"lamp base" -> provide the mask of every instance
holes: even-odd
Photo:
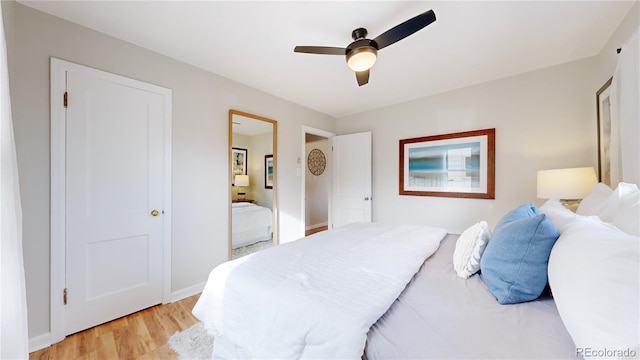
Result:
[[[241,200],[245,200],[246,193],[244,192],[238,192],[237,195],[238,195],[238,199]]]
[[[577,209],[581,201],[582,200],[570,199],[561,199],[560,202],[564,207],[572,211],[572,212],[576,212]]]

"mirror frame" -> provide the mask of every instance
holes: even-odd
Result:
[[[228,119],[229,123],[228,164],[227,168],[228,176],[228,197],[229,211],[228,234],[228,259],[232,260],[232,206],[233,194],[232,190],[233,176],[231,172],[232,164],[233,130],[233,116],[236,115],[242,116],[256,120],[270,123],[273,127],[272,138],[273,136],[273,176],[272,199],[273,227],[273,237],[272,241],[274,246],[279,244],[278,233],[278,215],[277,192],[277,163],[278,159],[277,152],[277,121],[272,119],[234,109],[230,109]]]

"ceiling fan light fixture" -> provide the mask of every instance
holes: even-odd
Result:
[[[365,46],[354,49],[347,54],[347,61],[348,67],[354,71],[358,72],[365,71],[369,69],[373,66],[376,61],[377,57],[377,51],[374,47],[370,46]]]
[[[362,86],[368,83],[370,73],[370,69],[376,62],[378,50],[385,48],[417,32],[435,21],[436,17],[433,10],[428,10],[384,32],[372,40],[367,38],[368,32],[365,28],[358,28],[352,31],[352,36],[353,42],[349,44],[346,48],[319,46],[296,46],[293,52],[300,53],[318,54],[329,55],[346,55],[347,66],[356,73],[356,79],[359,86]]]

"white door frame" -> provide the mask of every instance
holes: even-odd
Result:
[[[63,292],[66,280],[65,267],[66,260],[65,245],[66,223],[65,215],[66,181],[65,175],[66,163],[65,153],[66,141],[66,109],[63,105],[63,98],[66,91],[66,73],[73,70],[82,72],[89,70],[101,73],[105,76],[127,82],[162,95],[164,99],[164,118],[163,123],[164,139],[163,180],[164,214],[162,218],[163,226],[163,236],[162,303],[169,303],[171,291],[171,140],[172,114],[172,90],[61,60],[52,57],[50,65],[51,75],[50,101],[51,131],[51,216],[50,220],[51,252],[50,322],[50,343],[56,343],[65,339],[65,307],[63,301]]]
[[[331,132],[324,130],[306,126],[302,126],[302,133],[301,137],[302,141],[300,162],[301,178],[301,186],[302,190],[301,195],[301,210],[300,233],[298,237],[304,237],[306,231],[305,227],[306,221],[306,165],[306,133],[310,134],[325,137],[329,139],[337,135],[336,133]],[[331,223],[332,195],[332,181],[329,182],[328,197],[328,222]],[[327,162],[327,169],[331,170],[331,157],[327,154],[326,158]]]

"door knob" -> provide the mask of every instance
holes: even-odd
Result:
[[[158,210],[152,210],[151,213],[152,217],[153,215],[154,217],[159,215],[159,214]]]
[[[365,197],[364,200],[367,201],[370,199],[369,197]]]

